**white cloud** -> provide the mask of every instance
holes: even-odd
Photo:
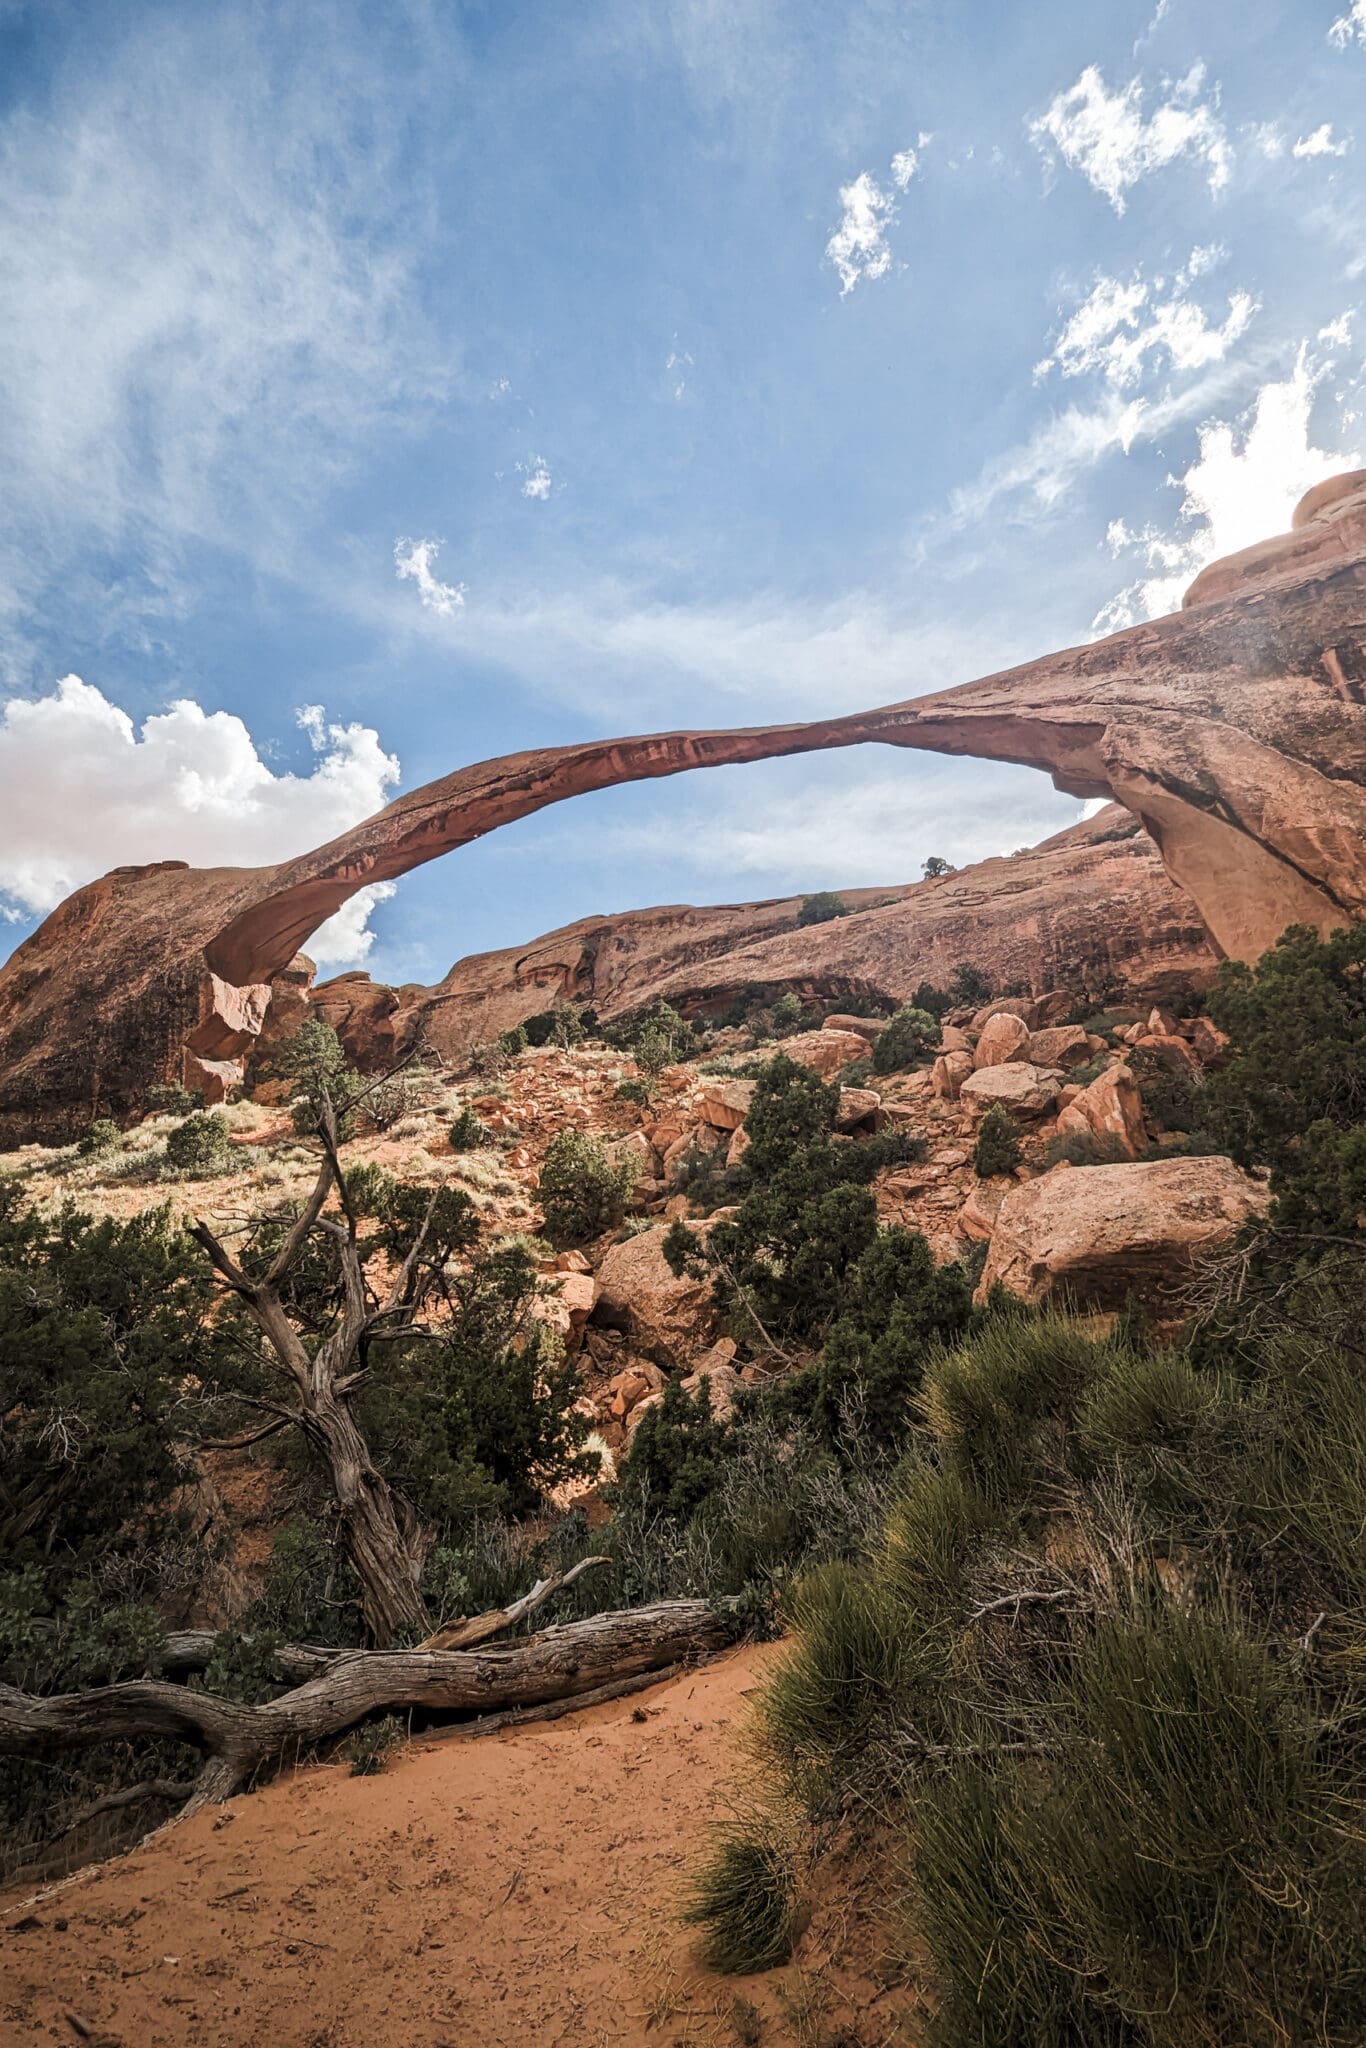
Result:
[[[1144,89],[1140,77],[1111,94],[1097,66],[1087,66],[1073,86],[1056,96],[1043,115],[1030,123],[1030,137],[1043,152],[1054,148],[1069,167],[1078,171],[1109,200],[1117,215],[1125,212],[1125,192],[1145,176],[1186,156],[1204,163],[1211,191],[1220,191],[1230,180],[1231,154],[1222,122],[1211,104],[1199,100],[1205,79],[1204,67],[1198,64],[1184,79],[1166,84],[1168,97],[1157,104],[1149,117],[1143,116]]]
[[[145,720],[139,733],[127,713],[78,677],[68,675],[43,699],[12,698],[0,706],[0,901],[21,915],[45,914],[75,888],[116,866],[180,858],[198,866],[266,866],[304,852],[375,812],[387,801],[399,777],[399,765],[368,726],[328,724],[320,707],[306,707],[297,715],[316,753],[309,775],[277,774],[262,759],[242,719],[183,699]],[[355,963],[370,950],[364,919],[378,897],[370,890],[363,912],[350,904],[322,933],[323,954],[331,964]]]
[[[1348,154],[1352,146],[1351,138],[1335,139],[1332,125],[1326,122],[1310,134],[1294,142],[1292,154],[1297,159],[1324,157],[1340,158]]]
[[[1346,49],[1353,41],[1366,46],[1366,0],[1355,0],[1350,12],[1336,19],[1328,29],[1328,38],[1339,50]]]
[[[835,267],[841,281],[841,297],[849,295],[861,279],[874,280],[887,274],[892,260],[886,234],[896,215],[895,201],[881,189],[869,172],[863,172],[850,184],[841,188],[839,196],[844,211],[840,224],[827,241],[825,253]]]
[[[916,148],[909,147],[895,154],[891,161],[891,170],[894,183],[903,191],[907,189],[918,168],[919,160]]]
[[[1137,385],[1151,357],[1165,358],[1172,370],[1191,372],[1222,360],[1247,328],[1257,308],[1252,296],[1241,290],[1229,296],[1227,318],[1219,325],[1211,325],[1204,311],[1184,295],[1187,282],[1211,266],[1212,251],[1197,248],[1176,280],[1175,294],[1159,301],[1151,288],[1137,276],[1127,282],[1102,275],[1088,297],[1068,321],[1052,352],[1036,366],[1035,377],[1042,378],[1055,367],[1064,378],[1097,372],[1119,390]]]
[[[396,883],[383,882],[362,887],[328,920],[309,937],[303,949],[319,969],[353,969],[363,964],[372,952],[376,935],[368,926],[369,917],[377,904],[396,895]]]
[[[1324,327],[1318,330],[1316,338],[1328,344],[1330,348],[1344,348],[1350,346],[1355,315],[1355,309],[1348,309]]]
[[[1149,571],[1114,597],[1093,622],[1098,631],[1110,631],[1175,610],[1194,576],[1207,564],[1288,529],[1295,504],[1304,493],[1327,477],[1358,465],[1361,457],[1347,448],[1330,453],[1313,446],[1311,416],[1316,393],[1327,366],[1312,363],[1305,343],[1289,377],[1263,385],[1248,413],[1236,422],[1213,422],[1200,428],[1197,458],[1182,476],[1168,478],[1169,485],[1183,492],[1177,528],[1164,532],[1152,525],[1135,534],[1121,522],[1112,523],[1108,537],[1113,552],[1137,551]]]
[[[452,616],[465,604],[466,586],[443,583],[435,576],[432,565],[443,543],[434,539],[416,540],[400,536],[394,544],[394,558],[398,579],[416,581],[422,606],[442,616]]]
[[[666,359],[665,368],[666,376],[670,379],[672,394],[677,401],[684,397],[687,387],[688,374],[695,365],[692,353],[674,348]]]
[[[523,496],[533,500],[547,501],[552,492],[552,475],[544,457],[533,456],[527,464],[516,464],[519,473],[523,475],[524,481],[521,488]]]

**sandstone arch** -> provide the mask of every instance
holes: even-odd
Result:
[[[0,972],[0,1129],[9,1134],[68,1131],[99,1108],[128,1109],[177,1066],[184,1047],[200,1062],[234,1062],[259,1030],[272,978],[313,930],[365,884],[391,878],[573,793],[697,768],[871,742],[1034,765],[1076,796],[1114,796],[1143,822],[1222,951],[1244,957],[1261,951],[1293,920],[1326,927],[1366,913],[1366,471],[1320,485],[1300,506],[1291,532],[1206,569],[1178,614],[948,690],[846,718],[727,732],[673,733],[532,751],[460,770],[408,795],[327,845],[271,869],[194,870],[175,863],[111,873],[62,904]]]

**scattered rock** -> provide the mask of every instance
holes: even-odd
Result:
[[[995,1177],[978,1182],[969,1193],[955,1220],[959,1233],[976,1242],[986,1241],[991,1237],[1001,1205],[1014,1184],[1009,1177]]]
[[[872,1089],[841,1087],[834,1129],[841,1132],[849,1132],[878,1115],[881,1100],[880,1095]]]

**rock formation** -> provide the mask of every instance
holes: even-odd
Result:
[[[271,985],[315,929],[362,886],[398,876],[497,827],[579,792],[703,767],[870,742],[1032,764],[1077,796],[1117,798],[1148,828],[1173,879],[1190,894],[1218,949],[1242,957],[1258,954],[1293,920],[1325,928],[1366,911],[1366,471],[1323,484],[1300,505],[1292,532],[1204,571],[1179,614],[946,691],[870,712],[805,724],[713,733],[676,733],[531,751],[461,770],[409,794],[329,844],[273,868],[193,870],[178,864],[119,870],[70,897],[0,970],[0,1135],[65,1134],[97,1111],[128,1112],[185,1058],[210,1077],[241,1059],[259,1029]]]

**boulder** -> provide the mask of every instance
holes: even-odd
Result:
[[[635,1130],[620,1138],[609,1142],[604,1148],[615,1167],[630,1167],[637,1179],[653,1179],[661,1173],[661,1159],[653,1144],[643,1131]]]
[[[997,1102],[1016,1115],[1027,1118],[1042,1117],[1051,1113],[1057,1102],[1060,1084],[1058,1077],[1026,1062],[1013,1061],[972,1072],[961,1084],[961,1099],[984,1111]]]
[[[1035,1000],[1034,1007],[1035,1013],[1032,1028],[1038,1030],[1049,1028],[1060,1024],[1077,1008],[1077,999],[1072,991],[1056,989],[1047,992]]]
[[[782,1042],[781,1049],[789,1058],[816,1071],[823,1078],[829,1078],[854,1061],[866,1056],[869,1048],[867,1039],[858,1032],[824,1029],[798,1034]]]
[[[743,1159],[751,1144],[751,1140],[747,1131],[742,1125],[732,1133],[726,1156],[726,1164],[728,1168],[737,1165]]]
[[[1111,1067],[1077,1095],[1058,1116],[1058,1128],[1061,1133],[1089,1133],[1096,1138],[1114,1140],[1130,1159],[1136,1159],[1146,1146],[1146,1133],[1140,1093],[1131,1070],[1122,1063]]]
[[[991,1019],[1001,1014],[1009,1014],[1018,1017],[1030,1031],[1040,1023],[1037,1004],[1029,997],[1003,997],[992,1000],[980,1007],[973,1015],[970,1028],[980,1034]]]
[[[941,1028],[940,1046],[941,1052],[960,1051],[971,1053],[973,1049],[973,1041],[966,1031],[955,1025],[943,1024]]]
[[[1006,1196],[1016,1184],[1010,1177],[1001,1176],[980,1181],[969,1193],[955,1219],[959,1233],[978,1243],[991,1238],[999,1211]]]
[[[578,1349],[598,1295],[597,1284],[589,1273],[567,1272],[548,1276],[532,1303],[532,1316],[559,1334],[570,1352]]]
[[[981,1030],[974,1053],[974,1066],[980,1070],[1016,1061],[1028,1061],[1030,1057],[1030,1030],[1024,1021],[1012,1012],[1000,1011],[988,1019]]]
[[[595,1320],[625,1332],[634,1349],[662,1366],[683,1366],[714,1339],[716,1317],[710,1279],[675,1278],[662,1254],[665,1229],[655,1228],[636,1234],[610,1247],[599,1269]]]
[[[1190,1042],[1200,1062],[1207,1067],[1216,1067],[1221,1065],[1226,1055],[1229,1042],[1228,1037],[1207,1017],[1201,1016],[1194,1019],[1189,1028]]]
[[[1184,1039],[1175,1035],[1146,1033],[1132,1042],[1135,1051],[1145,1051],[1171,1072],[1193,1074],[1199,1071],[1199,1062],[1190,1044]]]
[[[848,1133],[877,1115],[881,1100],[880,1095],[872,1089],[841,1087],[834,1129]]]
[[[697,1100],[696,1109],[702,1121],[716,1130],[728,1132],[737,1129],[744,1121],[753,1098],[756,1084],[752,1081],[722,1079],[707,1080]]]
[[[956,1101],[960,1096],[963,1084],[974,1073],[972,1052],[955,1050],[937,1056],[931,1071],[930,1087],[934,1095],[948,1101]]]
[[[832,1014],[825,1019],[823,1029],[829,1031],[842,1031],[855,1033],[871,1043],[886,1027],[887,1019],[840,1014]]]
[[[1092,1055],[1087,1034],[1080,1027],[1063,1025],[1032,1032],[1029,1039],[1029,1059],[1036,1065],[1066,1069],[1085,1064]]]
[[[977,1297],[984,1302],[995,1283],[1031,1303],[1057,1293],[1080,1306],[1105,1311],[1122,1309],[1130,1295],[1160,1316],[1169,1316],[1199,1257],[1230,1243],[1248,1221],[1266,1212],[1268,1191],[1225,1157],[1183,1157],[1051,1172],[1009,1190],[999,1208]]]
[[[708,1124],[702,1123],[685,1128],[663,1154],[662,1167],[666,1176],[671,1175],[679,1163],[693,1153],[709,1154],[719,1149],[725,1141],[725,1133]]]

